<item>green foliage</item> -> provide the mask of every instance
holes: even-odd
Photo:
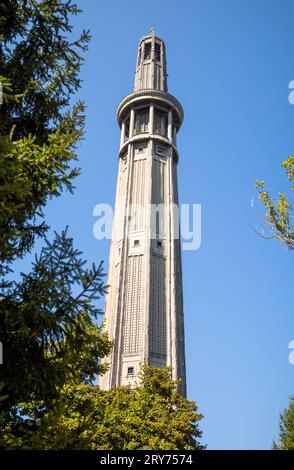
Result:
[[[49,409],[44,410],[41,405],[37,406],[23,406],[21,414],[5,425],[1,444],[5,448],[46,449],[87,449],[128,450],[141,449],[182,450],[203,449],[198,439],[202,436],[197,425],[203,416],[197,412],[196,404],[180,396],[177,390],[177,383],[172,381],[170,377],[170,369],[160,369],[144,366],[141,373],[140,386],[134,389],[127,387],[118,388],[108,392],[102,391],[98,387],[84,384],[66,384],[62,389],[59,397],[54,401]]]
[[[294,228],[291,222],[291,216],[292,206],[287,196],[283,193],[279,193],[277,200],[273,200],[268,191],[264,189],[264,181],[257,181],[256,186],[259,191],[259,198],[267,211],[265,218],[265,222],[273,236],[283,243],[290,249],[294,249]],[[292,184],[291,189],[294,190],[294,156],[289,156],[282,164],[282,166],[286,171],[288,179]]]
[[[0,185],[0,277],[7,273],[10,265],[16,257],[21,257],[31,250],[36,236],[44,236],[47,228],[42,210],[50,198],[59,195],[63,189],[73,190],[72,181],[79,173],[79,169],[71,166],[76,158],[75,149],[83,134],[84,122],[83,114],[84,104],[79,102],[70,111],[69,106],[71,97],[78,89],[80,85],[79,73],[83,58],[81,53],[86,52],[90,34],[84,30],[77,40],[69,42],[68,35],[73,31],[68,19],[81,11],[69,0],[8,0],[0,3],[1,42],[0,47],[0,78],[3,89],[3,103],[0,107]]]
[[[0,187],[0,276],[8,272],[8,267],[15,258],[22,256],[33,248],[35,236],[44,236],[48,228],[44,221],[44,215],[42,209],[46,204],[49,197],[59,196],[63,188],[73,191],[72,181],[79,173],[78,168],[70,168],[71,161],[76,160],[75,145],[82,136],[83,118],[80,114],[84,108],[83,103],[78,103],[74,108],[71,114],[67,113],[56,131],[49,134],[47,142],[39,145],[35,136],[30,135],[14,141],[13,134],[8,137],[0,139],[0,179],[2,183]]]
[[[1,43],[0,52],[0,75],[4,76],[11,85],[11,91],[15,95],[23,95],[23,99],[17,102],[13,100],[5,101],[1,108],[0,125],[0,133],[7,136],[15,125],[15,140],[26,137],[31,134],[36,136],[37,143],[41,145],[47,141],[49,133],[62,121],[65,109],[69,106],[71,96],[79,89],[81,82],[79,76],[80,67],[83,60],[81,53],[85,52],[90,38],[88,31],[83,31],[79,38],[73,41],[69,41],[73,28],[69,21],[73,15],[77,15],[80,11],[76,5],[70,0],[7,0],[0,4]]]
[[[294,228],[291,222],[292,216],[292,206],[286,194],[284,193],[279,193],[277,200],[273,200],[266,189],[264,189],[265,184],[264,181],[257,181],[256,186],[259,191],[259,198],[267,211],[265,218],[265,222],[274,237],[281,241],[288,249],[294,249]],[[282,450],[294,450],[294,397],[291,397],[289,407],[280,415],[280,425],[279,442],[274,444],[272,448]],[[282,166],[285,170],[293,192],[294,190],[294,156],[289,156],[282,164]]]
[[[97,268],[94,264],[89,270],[81,257],[81,252],[73,248],[73,241],[64,231],[61,235],[56,235],[53,243],[46,242],[46,246],[36,258],[31,272],[27,275],[23,274],[20,282],[14,282],[0,302],[1,307],[0,324],[0,337],[4,339],[4,363],[0,370],[2,381],[5,385],[3,393],[7,395],[6,406],[25,400],[54,396],[55,390],[68,380],[92,382],[96,374],[102,372],[106,368],[98,363],[98,358],[109,353],[111,345],[96,323],[97,317],[100,312],[93,303],[105,293],[104,276],[102,262]]]
[[[48,227],[46,223],[43,210],[49,198],[60,196],[64,189],[72,191],[74,178],[79,174],[79,169],[73,166],[76,157],[76,147],[83,135],[84,125],[84,105],[80,102],[69,108],[71,97],[80,86],[79,71],[89,39],[89,33],[84,31],[77,40],[70,42],[68,37],[72,30],[69,19],[80,11],[70,0],[8,0],[0,3],[1,42],[0,47],[0,78],[3,89],[3,103],[0,108],[0,333],[4,354],[4,365],[0,367],[0,406],[7,419],[14,414],[20,401],[45,400],[48,404],[67,380],[90,383],[96,374],[105,370],[98,360],[109,352],[111,344],[97,325],[98,310],[94,306],[97,300],[105,291],[102,265],[88,269],[65,231],[51,243],[46,240],[46,246],[35,260],[30,274],[23,274],[19,282],[13,281],[13,262],[32,250],[37,236],[45,237]]]
[[[279,439],[278,443],[274,443],[273,448],[277,450],[294,450],[294,397],[290,397],[290,402],[287,409],[280,415],[279,434]]]

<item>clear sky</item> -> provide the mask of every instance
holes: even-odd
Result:
[[[97,203],[114,203],[117,174],[119,135],[115,114],[117,103],[132,90],[138,41],[153,26],[166,43],[170,92],[180,100],[185,110],[184,123],[178,137],[180,156],[178,171],[179,191],[181,203],[202,203],[202,244],[199,251],[183,251],[183,270],[188,397],[196,401],[205,417],[202,422],[203,438],[209,449],[269,449],[277,433],[279,412],[287,405],[289,396],[294,393],[294,366],[288,362],[288,344],[294,337],[293,252],[288,252],[275,240],[265,241],[252,230],[258,225],[263,211],[257,200],[254,180],[264,178],[273,194],[289,188],[280,163],[294,151],[294,107],[288,103],[288,83],[294,78],[293,29],[294,5],[293,0],[152,0],[144,1],[78,0],[84,11],[74,22],[76,30],[91,28],[93,38],[81,74],[84,81],[79,95],[87,104],[86,136],[78,151],[83,174],[76,182],[77,189],[74,195],[65,194],[49,203],[46,213],[52,228],[59,231],[68,224],[77,247],[81,248],[89,261],[104,259],[107,265],[110,241],[96,241],[92,233],[94,221],[93,208]]]

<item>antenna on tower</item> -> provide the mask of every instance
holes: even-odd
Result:
[[[150,33],[151,35],[155,35],[155,28],[153,27],[150,28]]]

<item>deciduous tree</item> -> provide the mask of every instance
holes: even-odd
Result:
[[[43,449],[52,449],[133,450],[188,450],[205,448],[200,444],[201,433],[198,425],[203,416],[198,413],[196,404],[179,395],[176,382],[171,381],[170,369],[144,367],[142,368],[140,384],[134,389],[128,386],[115,389],[107,392],[101,391],[99,387],[81,383],[77,384],[68,383],[61,390],[60,397],[53,402],[49,410],[42,410],[42,405],[36,406],[23,406],[22,411],[23,417],[18,416],[14,423],[7,423],[1,445],[7,448]]]
[[[292,205],[289,200],[288,196],[284,193],[279,193],[278,198],[277,199],[273,199],[265,188],[265,184],[264,181],[257,181],[256,185],[259,190],[259,198],[267,211],[265,218],[265,223],[270,230],[272,236],[280,240],[288,249],[294,249],[294,227],[292,223]],[[292,192],[294,189],[294,156],[290,156],[282,163],[282,167],[286,170],[287,177],[291,185]]]

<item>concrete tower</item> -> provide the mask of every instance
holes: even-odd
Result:
[[[167,92],[166,56],[164,43],[151,29],[150,34],[140,39],[136,68],[134,91],[121,101],[117,109],[117,117],[121,132],[117,189],[110,255],[108,284],[110,292],[106,295],[105,316],[105,328],[114,343],[113,351],[107,360],[110,364],[110,370],[100,378],[100,386],[105,390],[137,381],[141,362],[157,367],[172,366],[173,379],[181,379],[180,392],[186,395],[181,255],[179,237],[177,175],[178,153],[176,145],[176,136],[183,120],[183,110],[179,101]]]

